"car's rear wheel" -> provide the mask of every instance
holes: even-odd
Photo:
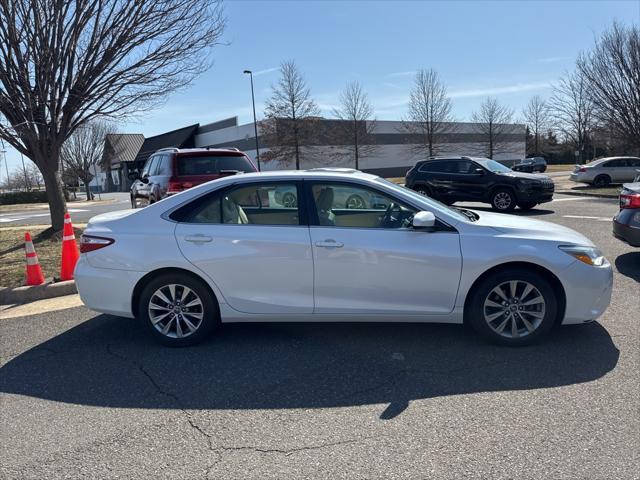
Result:
[[[474,288],[465,314],[466,318],[476,331],[492,342],[504,345],[519,346],[534,342],[546,334],[553,327],[556,318],[558,301],[548,280],[536,272],[523,269],[506,269],[490,275]]]
[[[505,212],[511,211],[515,209],[516,205],[516,199],[512,191],[508,189],[501,188],[494,191],[491,198],[491,204],[493,208],[498,211]]]
[[[290,192],[287,192],[283,195],[282,200],[282,205],[285,207],[289,208],[293,208],[297,207],[297,196]]]
[[[517,204],[520,209],[525,210],[529,210],[535,207],[538,204],[535,202],[521,202]]]
[[[366,208],[365,200],[360,196],[360,195],[354,194],[350,196],[346,200],[345,204],[345,208],[350,209],[362,209]]]
[[[423,185],[418,185],[414,187],[414,191],[415,191],[420,194],[426,196],[431,196],[429,188]]]
[[[164,345],[174,347],[188,346],[199,343],[207,337],[219,323],[219,311],[217,303],[203,282],[187,274],[176,273],[161,275],[151,280],[145,287],[140,296],[138,312],[140,317],[154,338]]]
[[[605,187],[611,183],[611,179],[608,175],[604,174],[603,174],[596,176],[593,182],[593,185],[600,188]]]

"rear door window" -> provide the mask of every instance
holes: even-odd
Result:
[[[422,172],[442,173],[451,172],[451,162],[447,161],[430,161],[425,163],[418,169]]]
[[[209,156],[179,156],[177,159],[177,167],[178,175],[184,176],[195,175],[213,175],[218,174],[222,171],[230,171],[251,172],[255,171],[250,161],[244,155],[211,155]]]

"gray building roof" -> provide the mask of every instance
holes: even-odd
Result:
[[[145,140],[144,134],[107,134],[105,138],[105,144],[103,152],[103,163],[106,156],[111,156],[111,163],[112,167],[116,167],[123,162],[130,162],[134,160]]]

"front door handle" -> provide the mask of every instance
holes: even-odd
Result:
[[[344,246],[344,244],[340,242],[338,242],[332,239],[326,239],[328,240],[315,242],[315,246],[319,247],[328,248],[339,248]]]
[[[188,242],[199,244],[200,243],[206,243],[210,242],[214,239],[213,238],[209,236],[201,234],[197,234],[193,235],[188,235],[184,237],[184,240]]]

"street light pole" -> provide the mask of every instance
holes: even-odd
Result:
[[[244,70],[244,74],[250,74],[251,90],[252,100],[254,123],[254,128],[255,138],[256,152],[257,166],[259,172],[261,169],[260,163],[259,144],[258,137],[257,122],[255,106],[254,88],[253,81],[252,70]]]

